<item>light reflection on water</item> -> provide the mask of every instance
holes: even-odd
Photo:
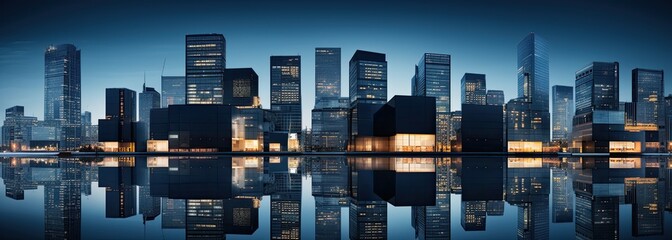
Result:
[[[158,239],[211,238],[244,239],[386,239],[510,239],[631,238],[670,239],[672,202],[672,163],[667,157],[647,157],[519,158],[466,156],[445,158],[345,157],[223,157],[203,156],[181,157],[135,157],[76,158],[1,158],[4,198],[0,196],[0,230],[4,239]]]

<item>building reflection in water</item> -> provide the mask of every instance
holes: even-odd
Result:
[[[315,199],[315,239],[341,239],[341,207],[348,207],[348,169],[346,157],[318,157],[309,159],[311,167],[312,185],[312,195]]]
[[[388,221],[400,221],[391,215],[388,220],[388,208],[406,207],[410,213],[410,222],[416,239],[451,239],[451,194],[457,196],[461,229],[455,236],[473,231],[489,232],[498,226],[486,226],[488,218],[501,216],[516,221],[516,237],[520,239],[550,239],[550,228],[573,222],[574,233],[559,233],[566,237],[582,239],[611,239],[647,236],[666,238],[664,215],[672,209],[672,164],[668,158],[643,157],[521,158],[470,156],[446,158],[384,157],[230,157],[215,156],[197,157],[130,157],[81,158],[2,158],[2,176],[7,200],[20,203],[44,185],[44,234],[47,239],[82,239],[82,197],[104,193],[104,209],[90,209],[104,214],[105,218],[123,218],[115,221],[150,222],[160,217],[161,229],[184,229],[185,238],[225,238],[229,235],[253,235],[262,224],[272,239],[314,238],[319,239],[382,239],[399,237],[387,235],[399,230],[388,228]],[[315,202],[314,217],[315,236],[302,236],[302,192],[309,190]],[[269,217],[269,222],[259,222],[261,199],[266,195],[270,201],[262,213]],[[312,179],[312,189],[303,189],[303,177]],[[105,191],[91,191],[93,181]],[[348,206],[348,217],[343,219],[342,212]],[[348,229],[340,229],[347,220]],[[350,236],[342,236],[341,231],[347,231]],[[630,215],[628,219],[618,218]]]
[[[268,185],[266,188],[271,196],[271,210],[270,217],[271,239],[301,239],[301,194],[302,186],[300,166],[300,159],[295,157],[269,157],[268,165],[266,163],[264,173],[268,175]]]

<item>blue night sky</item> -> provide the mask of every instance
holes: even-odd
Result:
[[[44,52],[49,44],[72,43],[81,49],[82,73],[82,111],[91,111],[95,120],[104,116],[104,88],[124,87],[140,91],[145,72],[148,86],[159,88],[162,63],[166,58],[165,75],[184,75],[184,35],[195,33],[223,33],[227,41],[227,67],[253,67],[260,77],[260,98],[265,109],[270,107],[269,55],[302,55],[303,127],[310,126],[310,112],[314,104],[314,47],[342,47],[342,96],[348,96],[348,61],[356,49],[387,53],[389,96],[410,94],[410,81],[416,64],[424,52],[448,53],[452,55],[452,110],[459,109],[459,82],[465,71],[487,74],[487,89],[503,89],[507,100],[516,97],[516,45],[528,32],[536,32],[550,42],[550,85],[574,85],[574,72],[593,61],[617,61],[621,63],[620,101],[630,101],[631,89],[630,71],[636,67],[672,70],[672,13],[664,1],[559,1],[521,1],[487,2],[476,0],[456,3],[419,1],[375,3],[363,1],[314,2],[268,1],[241,1],[237,3],[200,1],[179,2],[135,1],[25,1],[3,0],[0,5],[0,110],[19,104],[26,107],[26,114],[43,118]],[[667,80],[666,93],[672,93],[672,84]]]

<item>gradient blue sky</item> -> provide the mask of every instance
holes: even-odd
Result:
[[[94,120],[104,116],[104,88],[124,87],[140,91],[145,71],[148,86],[159,88],[162,63],[166,58],[165,75],[184,75],[184,35],[192,33],[223,33],[227,40],[227,67],[252,67],[259,74],[262,103],[265,108],[270,108],[269,55],[302,55],[303,126],[310,126],[310,112],[314,104],[314,47],[342,47],[342,95],[347,96],[348,72],[347,63],[356,49],[387,53],[389,96],[410,94],[410,81],[416,64],[424,52],[448,53],[452,55],[451,93],[453,110],[459,109],[459,82],[465,71],[487,74],[487,89],[503,89],[507,100],[516,97],[516,45],[528,32],[536,32],[550,42],[550,85],[574,85],[574,72],[593,61],[617,61],[621,62],[620,101],[631,101],[631,70],[637,67],[670,70],[672,66],[672,13],[666,1],[502,1],[416,1],[375,3],[363,1],[313,2],[279,1],[244,1],[238,2],[184,1],[97,1],[27,1],[3,0],[0,5],[0,110],[19,104],[26,107],[26,114],[43,119],[44,51],[49,44],[72,43],[82,50],[82,111],[90,111]],[[668,80],[665,93],[672,93],[672,85]]]

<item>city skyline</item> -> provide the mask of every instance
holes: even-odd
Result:
[[[93,120],[104,117],[104,99],[100,97],[106,88],[123,87],[141,92],[143,72],[147,72],[147,85],[158,89],[161,84],[162,63],[167,60],[163,76],[184,75],[184,35],[198,33],[222,33],[227,41],[227,67],[253,67],[259,75],[260,96],[263,107],[270,108],[270,78],[268,57],[274,55],[300,55],[302,59],[302,128],[311,127],[311,112],[314,102],[314,48],[319,47],[340,47],[342,51],[341,66],[347,66],[348,57],[360,48],[388,55],[388,100],[394,95],[411,95],[408,79],[412,77],[417,59],[427,52],[445,53],[452,56],[451,80],[459,79],[465,72],[485,73],[488,77],[488,89],[503,89],[507,101],[516,95],[516,44],[529,32],[536,32],[549,42],[550,68],[550,85],[573,85],[574,73],[590,61],[619,61],[623,73],[636,68],[659,69],[672,69],[672,61],[665,58],[664,52],[672,51],[671,46],[660,44],[672,40],[671,31],[661,26],[671,18],[660,13],[655,2],[642,7],[634,2],[610,4],[604,12],[595,13],[587,10],[573,11],[576,3],[559,4],[531,4],[522,10],[509,7],[500,12],[484,11],[482,20],[466,23],[459,19],[460,12],[480,7],[479,3],[456,6],[456,11],[437,18],[419,16],[413,19],[393,19],[394,15],[410,7],[421,10],[432,6],[386,6],[368,16],[357,15],[375,6],[364,4],[359,9],[349,10],[345,3],[320,17],[311,11],[319,9],[319,5],[306,5],[304,9],[291,10],[291,19],[316,19],[316,24],[297,21],[289,24],[294,29],[288,32],[262,27],[277,14],[271,11],[274,7],[287,8],[270,4],[258,6],[247,3],[234,3],[234,9],[249,9],[230,14],[219,14],[211,24],[196,24],[201,17],[176,12],[180,7],[191,8],[195,6],[181,4],[158,6],[164,13],[178,14],[174,19],[159,14],[157,21],[138,21],[137,26],[131,26],[129,21],[144,17],[142,10],[151,7],[143,4],[130,11],[130,17],[123,20],[114,15],[102,14],[101,18],[74,30],[59,32],[52,30],[48,26],[76,21],[76,16],[45,22],[48,17],[32,21],[29,17],[39,13],[48,16],[49,4],[29,14],[26,6],[9,2],[2,5],[11,4],[16,11],[2,13],[2,30],[8,34],[0,36],[0,94],[5,96],[0,107],[5,109],[15,105],[25,106],[27,116],[34,116],[42,120],[43,99],[37,97],[28,99],[23,96],[41,96],[44,89],[32,87],[43,85],[44,49],[51,44],[71,43],[81,49],[82,75],[82,111],[91,111]],[[86,9],[79,17],[90,18],[101,11],[110,11],[122,7],[112,4],[104,9],[79,2],[78,7]],[[622,27],[607,27],[598,34],[580,24],[589,20],[603,23],[611,21]],[[622,74],[619,91],[621,101],[630,101],[630,76]],[[228,21],[258,7],[264,18],[258,20]],[[459,81],[451,81],[451,110],[459,110]],[[570,10],[576,16],[560,18],[567,22],[559,23],[539,16],[552,14],[568,14]],[[534,10],[537,21],[529,21],[515,16],[517,11]],[[631,30],[623,28],[642,25],[658,31],[628,34]],[[347,88],[348,68],[341,67],[341,88]],[[370,18],[380,19],[351,28],[350,25]],[[109,32],[102,32],[95,27],[104,23],[109,25]],[[574,36],[590,33],[589,41]],[[596,9],[600,4],[588,3],[586,9]],[[672,86],[667,82],[665,89],[666,95],[672,92]],[[204,17],[216,15],[209,9],[205,9]],[[616,11],[605,19],[600,19],[609,10]],[[176,27],[163,28],[178,20]],[[508,22],[496,22],[500,18],[507,18]],[[369,31],[373,26],[386,25]],[[642,12],[652,13],[643,18]],[[222,3],[213,3],[215,9]],[[326,32],[321,26],[330,26]],[[417,28],[418,22],[426,25]],[[350,14],[360,17],[347,18]],[[437,27],[445,25],[445,31]]]

